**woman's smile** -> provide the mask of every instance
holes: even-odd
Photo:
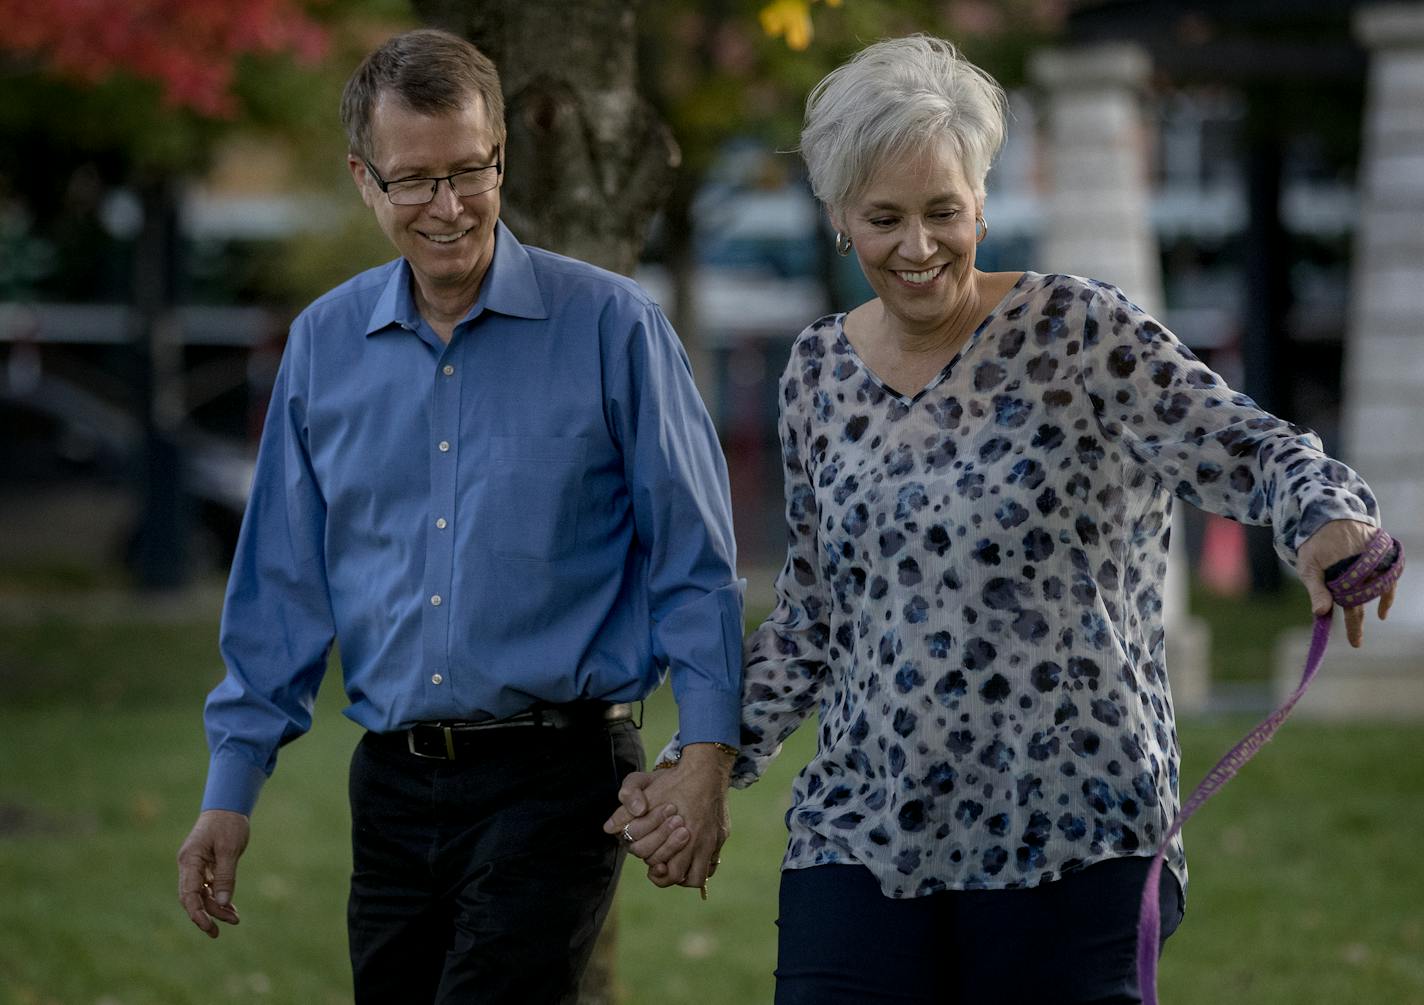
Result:
[[[906,285],[913,288],[925,288],[931,286],[944,272],[946,265],[942,264],[928,269],[916,271],[896,270],[891,270],[893,275]]]

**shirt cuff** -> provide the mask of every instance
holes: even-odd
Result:
[[[211,759],[201,810],[220,809],[251,815],[261,789],[268,777],[265,771],[240,755],[228,754],[215,754]]]
[[[741,707],[740,691],[704,689],[688,689],[678,699],[679,721],[678,736],[682,747],[695,743],[721,743],[737,747],[739,742]]]

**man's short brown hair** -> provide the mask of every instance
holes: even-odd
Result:
[[[466,40],[448,32],[434,29],[419,29],[396,35],[368,55],[349,79],[342,95],[341,116],[352,154],[369,160],[373,155],[371,136],[371,115],[381,94],[388,92],[408,108],[421,114],[434,115],[461,111],[473,95],[481,98],[497,143],[503,144],[505,138],[504,105],[498,72],[492,61]]]

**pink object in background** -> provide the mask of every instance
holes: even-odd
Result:
[[[1197,571],[1199,580],[1206,588],[1221,596],[1236,597],[1246,594],[1250,586],[1250,579],[1245,530],[1241,524],[1212,513],[1207,522]]]

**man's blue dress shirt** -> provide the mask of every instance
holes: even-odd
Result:
[[[681,740],[736,743],[739,717],[742,621],[725,463],[679,342],[658,306],[632,281],[581,262],[524,246],[500,223],[492,263],[473,307],[446,346],[418,314],[404,259],[361,274],[316,301],[294,321],[277,378],[226,597],[220,642],[228,674],[208,697],[205,716],[212,757],[203,806],[249,813],[282,745],[306,731],[332,642],[338,642],[351,718],[371,731],[393,731],[421,721],[515,714],[537,701],[638,700],[656,688],[666,666],[678,701]]]

